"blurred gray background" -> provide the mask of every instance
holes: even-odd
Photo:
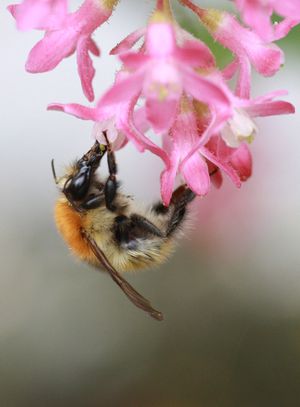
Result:
[[[97,273],[74,259],[56,231],[53,219],[53,207],[57,194],[50,168],[50,161],[54,156],[59,172],[66,163],[85,152],[91,144],[91,124],[57,112],[46,112],[46,104],[53,102],[76,102],[86,104],[81,92],[74,56],[66,60],[53,72],[37,75],[26,74],[24,64],[29,50],[41,36],[40,32],[19,33],[5,8],[11,1],[2,0],[0,12],[1,43],[0,86],[1,138],[1,228],[0,241],[1,261],[0,284],[0,406],[30,406],[223,407],[298,406],[300,397],[300,163],[300,114],[257,120],[261,132],[251,147],[254,157],[253,177],[238,192],[227,180],[223,188],[194,204],[194,226],[170,262],[157,270],[129,275],[128,279],[165,314],[165,322],[159,323],[133,307],[108,277]],[[95,37],[102,48],[103,57],[95,62],[97,73],[95,83],[96,95],[100,95],[114,79],[116,58],[107,56],[109,49],[135,28],[144,25],[155,2],[148,0],[123,0],[110,21],[98,30]],[[148,154],[140,155],[130,146],[117,154],[124,189],[147,203],[158,198],[158,179],[161,168],[159,160]],[[281,42],[286,54],[286,63],[276,77],[267,79],[255,77],[254,96],[276,89],[289,89],[289,98],[299,111],[300,100],[299,69],[300,29],[295,29],[289,38]],[[176,7],[177,16],[186,27],[199,34],[199,26],[190,13]],[[229,56],[213,43],[219,60],[223,64]]]

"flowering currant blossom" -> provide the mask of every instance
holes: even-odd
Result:
[[[169,159],[166,153],[143,134],[149,127],[145,115],[145,108],[139,108],[133,112],[132,104],[135,103],[135,100],[130,102],[121,102],[112,106],[102,106],[99,102],[94,109],[78,104],[67,104],[53,103],[48,106],[48,110],[58,110],[75,116],[81,119],[94,121],[93,135],[101,144],[107,144],[103,135],[104,130],[108,139],[112,144],[112,148],[116,150],[125,146],[128,140],[131,140],[139,151],[142,152],[146,149],[159,156],[164,161],[165,165],[169,166]],[[116,75],[116,82],[121,80],[129,74],[121,71]]]
[[[275,97],[284,95],[288,92],[282,91],[275,91],[254,99],[242,99],[235,96],[233,102],[234,110],[234,114],[223,127],[221,131],[221,135],[226,144],[230,147],[237,147],[244,141],[251,143],[257,132],[257,128],[252,119],[254,117],[259,117],[295,113],[295,108],[291,103],[284,101],[273,101]]]
[[[146,99],[145,106],[147,119],[156,133],[161,134],[168,131],[174,122],[182,93],[184,92],[205,103],[218,112],[218,117],[225,121],[231,114],[230,100],[228,95],[229,91],[224,83],[216,83],[209,71],[214,69],[214,60],[210,51],[204,44],[198,41],[186,41],[182,47],[177,46],[175,31],[172,21],[168,20],[162,13],[156,12],[150,21],[147,29],[144,48],[145,52],[137,52],[130,51],[119,54],[120,59],[129,73],[125,79],[115,83],[111,89],[100,99],[100,105],[106,106],[137,99],[141,96]],[[199,68],[205,71],[204,75],[193,68]]]
[[[218,135],[213,135],[210,139],[206,146],[207,150],[211,152],[215,156],[217,160],[225,164],[230,167],[239,178],[241,182],[245,182],[252,174],[252,157],[248,146],[246,142],[242,142],[239,147],[235,148],[228,147],[221,137]],[[223,182],[223,179],[221,171],[218,171],[218,167],[214,163],[209,162],[209,167],[210,173],[214,175],[211,176],[211,180],[215,187],[220,188]]]
[[[218,69],[212,52],[204,43],[183,30],[174,19],[168,0],[157,0],[156,8],[146,28],[136,29],[111,50],[111,54],[117,55],[123,65],[117,74],[115,82],[104,94],[93,108],[73,103],[66,104],[54,103],[48,106],[48,110],[58,110],[94,122],[93,137],[103,144],[109,140],[114,151],[122,148],[130,141],[141,152],[147,150],[160,157],[165,165],[161,175],[161,194],[164,205],[169,206],[177,176],[181,177],[183,181],[196,195],[203,196],[207,194],[212,183],[218,187],[222,184],[222,178],[225,173],[238,188],[252,174],[252,158],[248,145],[259,130],[253,118],[294,112],[294,107],[290,103],[274,99],[287,93],[279,90],[257,98],[250,98],[251,78],[251,67],[264,76],[272,76],[278,71],[284,60],[283,51],[271,42],[282,37],[300,20],[299,0],[234,0],[250,29],[241,25],[233,15],[220,10],[199,8],[190,0],[178,0],[194,11],[215,40],[230,50],[234,56],[233,60],[222,72]],[[92,37],[94,31],[109,18],[118,0],[82,0],[82,6],[75,12],[67,12],[67,0],[24,0],[8,7],[20,30],[34,29],[45,30],[45,36],[31,50],[26,65],[27,70],[32,73],[51,71],[65,58],[76,52],[78,69],[83,91],[90,102],[95,98],[92,83],[95,71],[90,53],[99,56],[100,52]],[[272,26],[270,18],[274,11],[284,18],[282,22]],[[231,91],[228,81],[237,73],[236,91]],[[140,39],[143,43],[136,52],[131,49]]]
[[[300,5],[299,0],[286,0],[282,1],[278,0],[235,0],[236,5],[242,16],[244,22],[254,30],[264,41],[272,41],[277,40],[286,36],[292,27],[300,23]],[[271,18],[273,13],[276,13],[284,18],[281,22],[272,24]]]
[[[236,171],[225,160],[219,159],[215,153],[202,144],[198,145],[201,138],[200,128],[205,128],[207,119],[206,114],[209,110],[204,108],[197,115],[192,102],[185,97],[181,98],[180,108],[175,121],[168,134],[165,134],[163,141],[165,150],[168,154],[170,159],[170,166],[162,173],[161,180],[161,192],[163,203],[167,206],[170,201],[177,173],[181,174],[185,182],[192,191],[196,194],[202,196],[208,193],[210,186],[210,176],[208,162],[212,166],[222,169],[232,180],[239,188],[241,184],[240,179]],[[193,154],[189,153],[194,150]]]
[[[84,94],[91,102],[94,98],[94,94],[92,82],[95,72],[89,53],[90,52],[99,57],[100,52],[96,44],[91,37],[92,33],[105,21],[109,18],[112,13],[114,6],[118,0],[85,0],[79,10],[73,13],[65,13],[64,18],[61,18],[60,23],[54,27],[52,23],[50,29],[46,23],[46,32],[44,38],[34,46],[29,55],[26,65],[26,71],[33,73],[47,72],[53,69],[65,58],[77,51],[77,60],[78,70]],[[18,21],[23,18],[21,11],[26,12],[28,21],[35,16],[35,9],[30,2],[25,9],[19,11],[15,7],[10,9]],[[33,14],[30,14],[30,9]]]
[[[230,79],[238,70],[238,76],[236,93],[241,97],[246,98],[250,96],[251,65],[253,65],[257,72],[265,76],[272,76],[277,72],[284,61],[284,57],[283,53],[279,47],[273,44],[264,43],[255,33],[239,24],[235,17],[228,13],[213,9],[203,9],[195,5],[189,0],[181,0],[181,2],[195,12],[213,37],[224,46],[234,53],[235,57],[233,61],[223,72],[226,79]]]
[[[176,175],[180,173],[188,186],[198,195],[205,195],[209,191],[210,183],[209,173],[214,173],[214,169],[219,169],[226,173],[236,186],[240,187],[242,181],[246,181],[252,172],[252,158],[246,143],[250,143],[255,135],[256,126],[251,117],[294,113],[294,107],[289,102],[272,100],[277,96],[285,95],[285,91],[276,91],[252,100],[235,97],[233,101],[234,113],[221,128],[219,132],[211,127],[209,137],[205,136],[211,120],[208,107],[195,101],[193,106],[187,99],[182,99],[180,111],[177,116],[174,124],[168,134],[164,136],[164,149],[169,154],[170,166],[163,172],[161,182],[161,191],[164,204],[168,205],[170,200]],[[221,183],[222,177],[219,170],[211,179],[218,187]]]
[[[232,167],[238,175],[241,181],[245,181],[251,176],[252,168],[252,160],[250,152],[246,143],[251,143],[257,130],[257,128],[251,117],[258,117],[294,113],[295,111],[294,106],[288,102],[282,101],[274,101],[274,97],[285,95],[286,91],[276,91],[251,100],[235,98],[236,100],[233,117],[226,123],[220,133],[211,137],[206,146],[216,156],[219,161],[226,163]],[[217,172],[212,179],[216,186],[220,186],[222,182],[221,172]],[[218,167],[210,165],[210,172]]]
[[[40,30],[47,29],[58,27],[61,24],[67,13],[67,0],[24,0],[22,4],[10,5],[8,9],[16,20],[18,30],[42,29]]]
[[[232,100],[233,114],[226,122],[222,124],[221,129],[218,125],[219,130],[217,132],[211,124],[207,126],[201,137],[187,155],[184,161],[187,161],[201,146],[206,144],[214,134],[220,133],[220,135],[227,146],[233,148],[237,148],[244,142],[251,143],[256,133],[256,126],[251,117],[260,117],[284,114],[294,113],[295,109],[293,105],[288,102],[279,100],[279,101],[273,100],[275,97],[285,95],[287,91],[275,91],[254,99],[244,99],[233,96]],[[214,118],[206,118],[206,122],[214,123]]]

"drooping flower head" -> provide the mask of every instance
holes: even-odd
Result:
[[[236,172],[224,160],[220,160],[214,152],[209,150],[202,142],[202,138],[203,134],[200,129],[204,129],[207,126],[209,110],[206,108],[197,109],[197,102],[194,102],[185,96],[181,97],[180,109],[173,125],[168,133],[164,135],[164,149],[167,151],[170,158],[170,166],[163,171],[161,178],[161,193],[163,201],[166,206],[169,204],[174,186],[177,174],[180,174],[188,187],[196,194],[200,196],[204,196],[209,192],[210,186],[210,167],[213,166],[225,172],[239,188],[241,184],[240,180]]]
[[[161,193],[164,204],[169,205],[177,176],[181,176],[186,185],[197,195],[203,196],[209,191],[211,180],[216,185],[220,185],[225,172],[238,188],[252,173],[252,160],[247,144],[253,140],[258,128],[251,117],[293,112],[293,106],[286,102],[272,100],[281,93],[276,93],[255,99],[250,99],[248,93],[246,97],[235,95],[229,90],[210,50],[200,41],[175,28],[172,18],[161,7],[150,20],[146,29],[140,29],[129,35],[114,48],[112,53],[117,54],[123,63],[122,70],[118,73],[114,85],[107,91],[94,108],[73,104],[62,105],[57,103],[49,106],[50,110],[60,110],[95,122],[93,134],[100,142],[105,142],[101,132],[105,131],[114,149],[122,148],[129,141],[133,142],[139,151],[148,150],[157,155],[163,160],[165,167],[161,177]],[[224,37],[228,44],[237,50],[237,56],[242,60],[251,58],[262,71],[264,63],[250,51],[250,45],[244,44],[242,50],[236,32],[232,38]],[[216,14],[212,21],[212,14],[202,17],[211,24],[213,20],[217,26],[226,16]],[[138,51],[134,52],[129,49],[142,37],[145,41]],[[149,128],[156,132],[156,143],[148,137]],[[277,66],[275,61],[275,67],[267,64],[266,71],[270,74]],[[263,52],[273,52],[272,46],[263,46]],[[275,49],[275,60],[282,52]],[[248,35],[249,31],[242,27],[242,31]],[[256,38],[253,46],[258,46]]]
[[[94,100],[94,92],[92,83],[95,73],[90,53],[99,56],[100,52],[99,48],[91,37],[94,31],[104,22],[109,18],[112,13],[114,7],[118,0],[85,0],[77,12],[71,13],[66,12],[65,2],[49,0],[38,0],[37,4],[31,0],[25,0],[22,5],[11,6],[10,10],[17,21],[17,24],[23,24],[26,20],[29,27],[42,29],[46,30],[44,38],[37,43],[30,52],[26,64],[26,71],[33,73],[37,73],[46,72],[52,70],[65,58],[76,52],[77,56],[77,65],[83,91],[89,101]],[[42,9],[46,15],[41,15],[40,9]],[[37,20],[40,15],[42,17],[42,21]]]
[[[229,66],[225,68],[223,74],[226,79],[231,79],[234,74],[238,72],[236,95],[247,99],[250,95],[251,81],[251,64],[257,72],[266,77],[274,75],[279,69],[284,62],[284,56],[282,50],[274,44],[266,43],[256,34],[239,23],[234,16],[227,12],[214,9],[204,9],[197,6],[189,0],[181,0],[182,3],[194,11],[208,30],[215,40],[227,48],[233,53],[235,57],[233,61]]]
[[[218,111],[219,115],[225,118],[231,115],[230,101],[224,86],[214,80],[213,72],[215,62],[210,50],[202,43],[197,40],[186,41],[182,46],[177,46],[175,29],[172,21],[160,12],[156,12],[150,21],[146,31],[144,51],[136,52],[130,51],[119,54],[120,59],[124,65],[124,69],[130,73],[124,80],[114,84],[112,88],[101,98],[100,105],[111,105],[141,97],[145,102],[146,116],[154,131],[158,134],[166,133],[175,121],[181,96],[185,93],[208,104],[212,108]]]

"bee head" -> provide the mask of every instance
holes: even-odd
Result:
[[[99,166],[101,159],[105,153],[107,149],[107,145],[99,144],[97,140],[92,148],[77,161],[74,164],[70,169],[69,174],[57,179],[54,166],[54,160],[52,160],[52,170],[55,182],[60,187],[62,191],[70,202],[82,200],[88,192],[91,182],[93,175]]]

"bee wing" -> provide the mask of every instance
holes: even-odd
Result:
[[[155,310],[151,305],[151,303],[135,290],[117,271],[111,264],[103,252],[99,247],[93,238],[84,230],[82,232],[84,237],[88,243],[91,249],[103,267],[107,270],[111,277],[122,290],[129,299],[134,305],[148,313],[152,317],[157,320],[163,320],[163,314],[159,311]]]

